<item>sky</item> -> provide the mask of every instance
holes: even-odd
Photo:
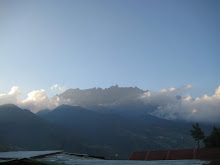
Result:
[[[96,87],[106,88],[117,84],[123,87],[136,86],[144,90],[150,90],[155,92],[164,88],[178,88],[185,85],[191,85],[189,92],[193,97],[201,97],[205,94],[212,96],[220,84],[220,69],[219,65],[220,57],[220,0],[214,0],[101,0],[24,0],[0,0],[0,94],[9,93],[12,87],[17,86],[22,92],[22,97],[26,99],[31,91],[45,90],[50,97],[69,88],[77,88],[84,89]],[[52,86],[59,84],[60,90],[52,90]]]

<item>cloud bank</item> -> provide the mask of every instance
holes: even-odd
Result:
[[[14,104],[18,104],[20,100],[19,99],[20,95],[21,97],[21,92],[19,91],[19,87],[15,86],[14,85],[11,89],[11,91],[7,94],[0,94],[0,105],[9,103]]]
[[[58,96],[54,96],[49,98],[45,90],[41,89],[42,90],[35,90],[29,93],[28,94],[27,98],[23,100],[21,98],[20,100],[21,93],[18,86],[13,86],[8,94],[0,94],[0,105],[7,104],[15,104],[22,108],[31,110],[33,112],[38,112],[39,110],[48,109],[53,109],[62,104],[67,103],[68,103],[68,100],[60,100]]]
[[[192,88],[191,84],[179,88],[175,88],[163,89],[159,91],[155,92],[146,91],[141,94],[137,95],[137,98],[133,98],[135,103],[136,99],[140,101],[147,107],[156,107],[150,113],[153,115],[163,118],[173,120],[178,119],[190,121],[215,122],[219,123],[220,115],[220,86],[217,88],[212,96],[209,96],[205,94],[201,97],[193,98],[189,95],[186,94],[188,90]],[[0,94],[0,104],[6,104],[10,103],[15,104],[22,108],[29,109],[34,112],[44,109],[53,109],[62,104],[76,105],[76,98],[66,99],[57,95],[48,98],[46,91],[42,89],[38,90],[31,91],[28,95],[26,99],[21,100],[21,93],[19,87],[15,86],[6,94]],[[59,85],[55,84],[50,90],[59,89]],[[109,94],[104,97],[110,97],[111,93],[107,93]],[[82,98],[76,94],[76,97]],[[93,105],[97,105],[95,101]],[[89,97],[88,92],[87,90],[87,94]],[[93,100],[98,100],[94,98]],[[108,88],[109,90],[112,88]],[[120,97],[118,100],[120,101]]]
[[[56,96],[49,98],[48,97],[45,90],[41,89],[42,90],[35,90],[29,93],[27,99],[23,100],[20,102],[20,106],[33,111],[37,111],[41,109],[52,109],[58,106],[60,101],[59,97]]]
[[[146,106],[154,105],[153,106],[157,107],[151,114],[162,118],[174,120],[172,119],[180,119],[190,121],[214,122],[219,122],[220,116],[220,86],[216,89],[215,93],[211,96],[204,95],[200,98],[198,97],[194,99],[189,95],[183,97],[182,94],[192,87],[189,84],[188,86],[184,86],[180,88],[177,88],[163,89],[160,91],[152,93],[150,92],[146,92],[139,98],[143,100]]]

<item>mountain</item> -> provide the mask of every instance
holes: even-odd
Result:
[[[69,100],[73,101],[73,104],[76,105],[89,108],[89,107],[96,106],[102,106],[106,107],[106,106],[110,107],[112,106],[114,107],[120,105],[124,105],[134,100],[138,101],[137,98],[146,92],[136,87],[135,88],[131,87],[118,87],[118,85],[114,86],[112,86],[109,88],[104,89],[100,88],[96,88],[81,90],[77,88],[78,89],[69,89],[62,93],[63,94],[57,95],[62,99]]]
[[[120,116],[128,118],[134,120],[141,120],[145,114],[147,114],[151,112],[158,107],[148,106],[146,108],[146,106],[143,101],[140,98],[146,91],[140,89],[136,87],[118,87],[118,85],[114,86],[110,86],[112,87],[103,89],[101,88],[96,88],[81,90],[77,88],[78,89],[69,89],[57,96],[62,100],[66,100],[68,105],[75,105],[83,107],[87,109],[103,113],[120,115]]]
[[[49,113],[51,110],[47,109],[43,109],[45,110],[42,110],[36,113],[36,115],[40,116],[41,117]]]
[[[163,119],[158,118],[150,115],[146,115],[144,119],[138,122],[115,114],[108,113],[102,113],[95,111],[90,110],[77,106],[61,105],[55,109],[44,116],[44,118],[52,123],[59,125],[64,128],[69,129],[69,133],[72,133],[71,129],[76,131],[79,135],[87,140],[89,145],[86,151],[87,153],[105,156],[105,157],[110,158],[114,158],[114,154],[118,154],[120,159],[127,159],[131,152],[141,150],[152,150],[167,149],[186,148],[190,148],[194,147],[194,142],[189,134],[190,124],[175,123],[175,122]]]
[[[0,151],[13,150],[49,150],[53,149],[58,150],[63,150],[68,152],[81,153],[103,156],[109,159],[116,159],[115,154],[118,154],[118,159],[128,159],[129,155],[134,151],[172,149],[193,148],[196,144],[190,135],[191,124],[166,120],[147,114],[139,116],[141,120],[134,119],[122,116],[111,112],[111,109],[105,108],[103,109],[91,110],[77,106],[62,105],[49,112],[47,111],[40,116],[34,114],[28,110],[22,109],[12,104],[0,105]]]
[[[79,136],[85,138],[88,143],[90,144],[85,152],[89,154],[105,156],[107,158],[111,158],[116,153],[120,153],[122,158],[127,158],[131,151],[133,146],[130,149],[131,137],[129,131],[127,131],[127,127],[132,127],[132,124],[128,121],[118,116],[110,114],[104,114],[96,112],[77,106],[61,105],[43,117],[53,123],[61,126],[66,129],[68,129],[70,134],[72,134],[74,129],[79,135]],[[130,148],[128,153],[123,152],[126,148]],[[141,139],[138,140],[141,141]]]
[[[5,105],[1,105],[0,108],[0,150],[37,150],[60,149],[64,149],[66,144],[65,145],[66,139],[71,139],[71,137],[66,134],[62,130],[45,120],[39,117],[28,110],[22,109],[12,104]],[[76,138],[71,141],[71,145],[76,147],[76,151],[80,148],[77,148],[81,142],[78,140],[81,138]]]

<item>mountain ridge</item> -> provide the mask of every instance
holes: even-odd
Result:
[[[125,116],[120,116],[119,114],[107,113],[100,111],[91,110],[78,106],[62,105],[40,117],[27,110],[23,110],[16,106],[12,106],[4,105],[5,106],[0,106],[0,143],[4,147],[12,144],[16,148],[23,148],[24,150],[49,149],[59,149],[69,152],[73,152],[104,156],[108,159],[114,159],[115,152],[119,155],[118,159],[128,159],[128,157],[133,151],[169,149],[190,148],[194,145],[194,141],[189,133],[192,124],[179,123],[155,117],[147,114],[144,120],[140,120],[140,118],[133,120]],[[6,109],[9,107],[13,108],[18,110]],[[1,110],[2,107],[6,108],[5,110]]]
[[[193,145],[193,140],[189,134],[189,131],[185,131],[184,129],[189,129],[192,125],[176,124],[176,128],[172,128],[175,122],[163,119],[148,115],[146,120],[140,121],[134,120],[121,116],[117,114],[108,113],[108,114],[90,110],[78,106],[62,105],[44,116],[45,119],[51,122],[64,127],[68,127],[70,131],[72,129],[77,131],[81,137],[88,137],[89,144],[97,146],[102,146],[103,148],[99,154],[106,152],[110,152],[109,155],[101,155],[106,156],[113,155],[117,151],[121,158],[127,158],[132,151],[137,150],[152,150],[159,149],[176,148],[180,148],[184,147],[189,148],[192,143]],[[181,138],[184,138],[186,144],[182,144]],[[109,150],[103,150],[108,147],[112,148]]]
[[[133,100],[137,98],[145,92],[147,92],[135,87],[118,87],[118,85],[114,86],[110,86],[112,87],[103,89],[101,88],[94,88],[81,90],[77,88],[75,89],[69,89],[62,93],[57,96],[61,99],[68,100],[72,100],[73,104],[69,103],[72,105],[77,105],[88,108],[92,106],[108,106],[120,104],[124,102],[128,103],[126,102]]]

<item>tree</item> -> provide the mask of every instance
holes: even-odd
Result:
[[[192,125],[193,129],[191,131],[190,129],[191,135],[194,139],[194,140],[198,142],[198,150],[200,147],[200,140],[204,139],[205,138],[204,134],[201,130],[198,122],[194,125]]]
[[[205,138],[204,141],[205,147],[220,147],[220,130],[215,127],[214,126],[213,130],[210,135]]]

